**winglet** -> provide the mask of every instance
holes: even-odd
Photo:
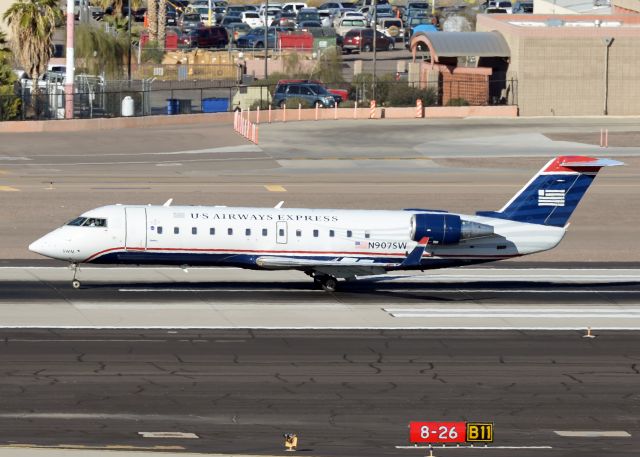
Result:
[[[171,198],[167,200],[163,205],[164,207],[168,207],[172,204],[173,200],[173,198]]]
[[[404,260],[400,265],[400,267],[419,266],[423,255],[429,240],[429,237],[423,237],[418,243],[418,244],[412,251]]]

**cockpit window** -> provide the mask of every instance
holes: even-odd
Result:
[[[72,226],[98,227],[107,227],[107,220],[102,218],[96,218],[78,217],[69,222],[67,225]]]
[[[102,218],[87,218],[87,220],[82,224],[83,226],[98,227],[106,227],[107,225],[107,220]]]
[[[77,217],[69,222],[67,225],[72,226],[81,226],[87,219],[88,218],[82,217]]]

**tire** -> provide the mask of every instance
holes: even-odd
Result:
[[[314,108],[322,108],[322,103],[319,101],[315,101],[314,104]]]
[[[371,45],[367,44],[365,44],[362,49],[365,52],[371,52],[372,50],[372,49]]]
[[[338,287],[338,283],[337,279],[331,276],[322,279],[322,287],[326,292],[330,292],[331,293],[336,292],[336,291]]]
[[[395,42],[391,41],[388,46],[387,50],[395,50]]]
[[[286,100],[283,100],[279,102],[278,105],[279,108],[282,109],[284,108],[286,104]]]
[[[80,289],[81,285],[80,281],[78,280],[74,280],[73,279],[72,284],[73,289]]]

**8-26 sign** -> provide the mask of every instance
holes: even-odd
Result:
[[[415,443],[462,443],[466,442],[466,422],[410,422],[410,442]]]

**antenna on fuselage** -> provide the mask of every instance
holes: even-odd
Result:
[[[283,206],[284,202],[285,201],[281,201],[273,208],[278,209],[279,209]]]
[[[171,198],[167,200],[163,205],[164,207],[168,207],[172,204],[173,200],[173,198]]]

